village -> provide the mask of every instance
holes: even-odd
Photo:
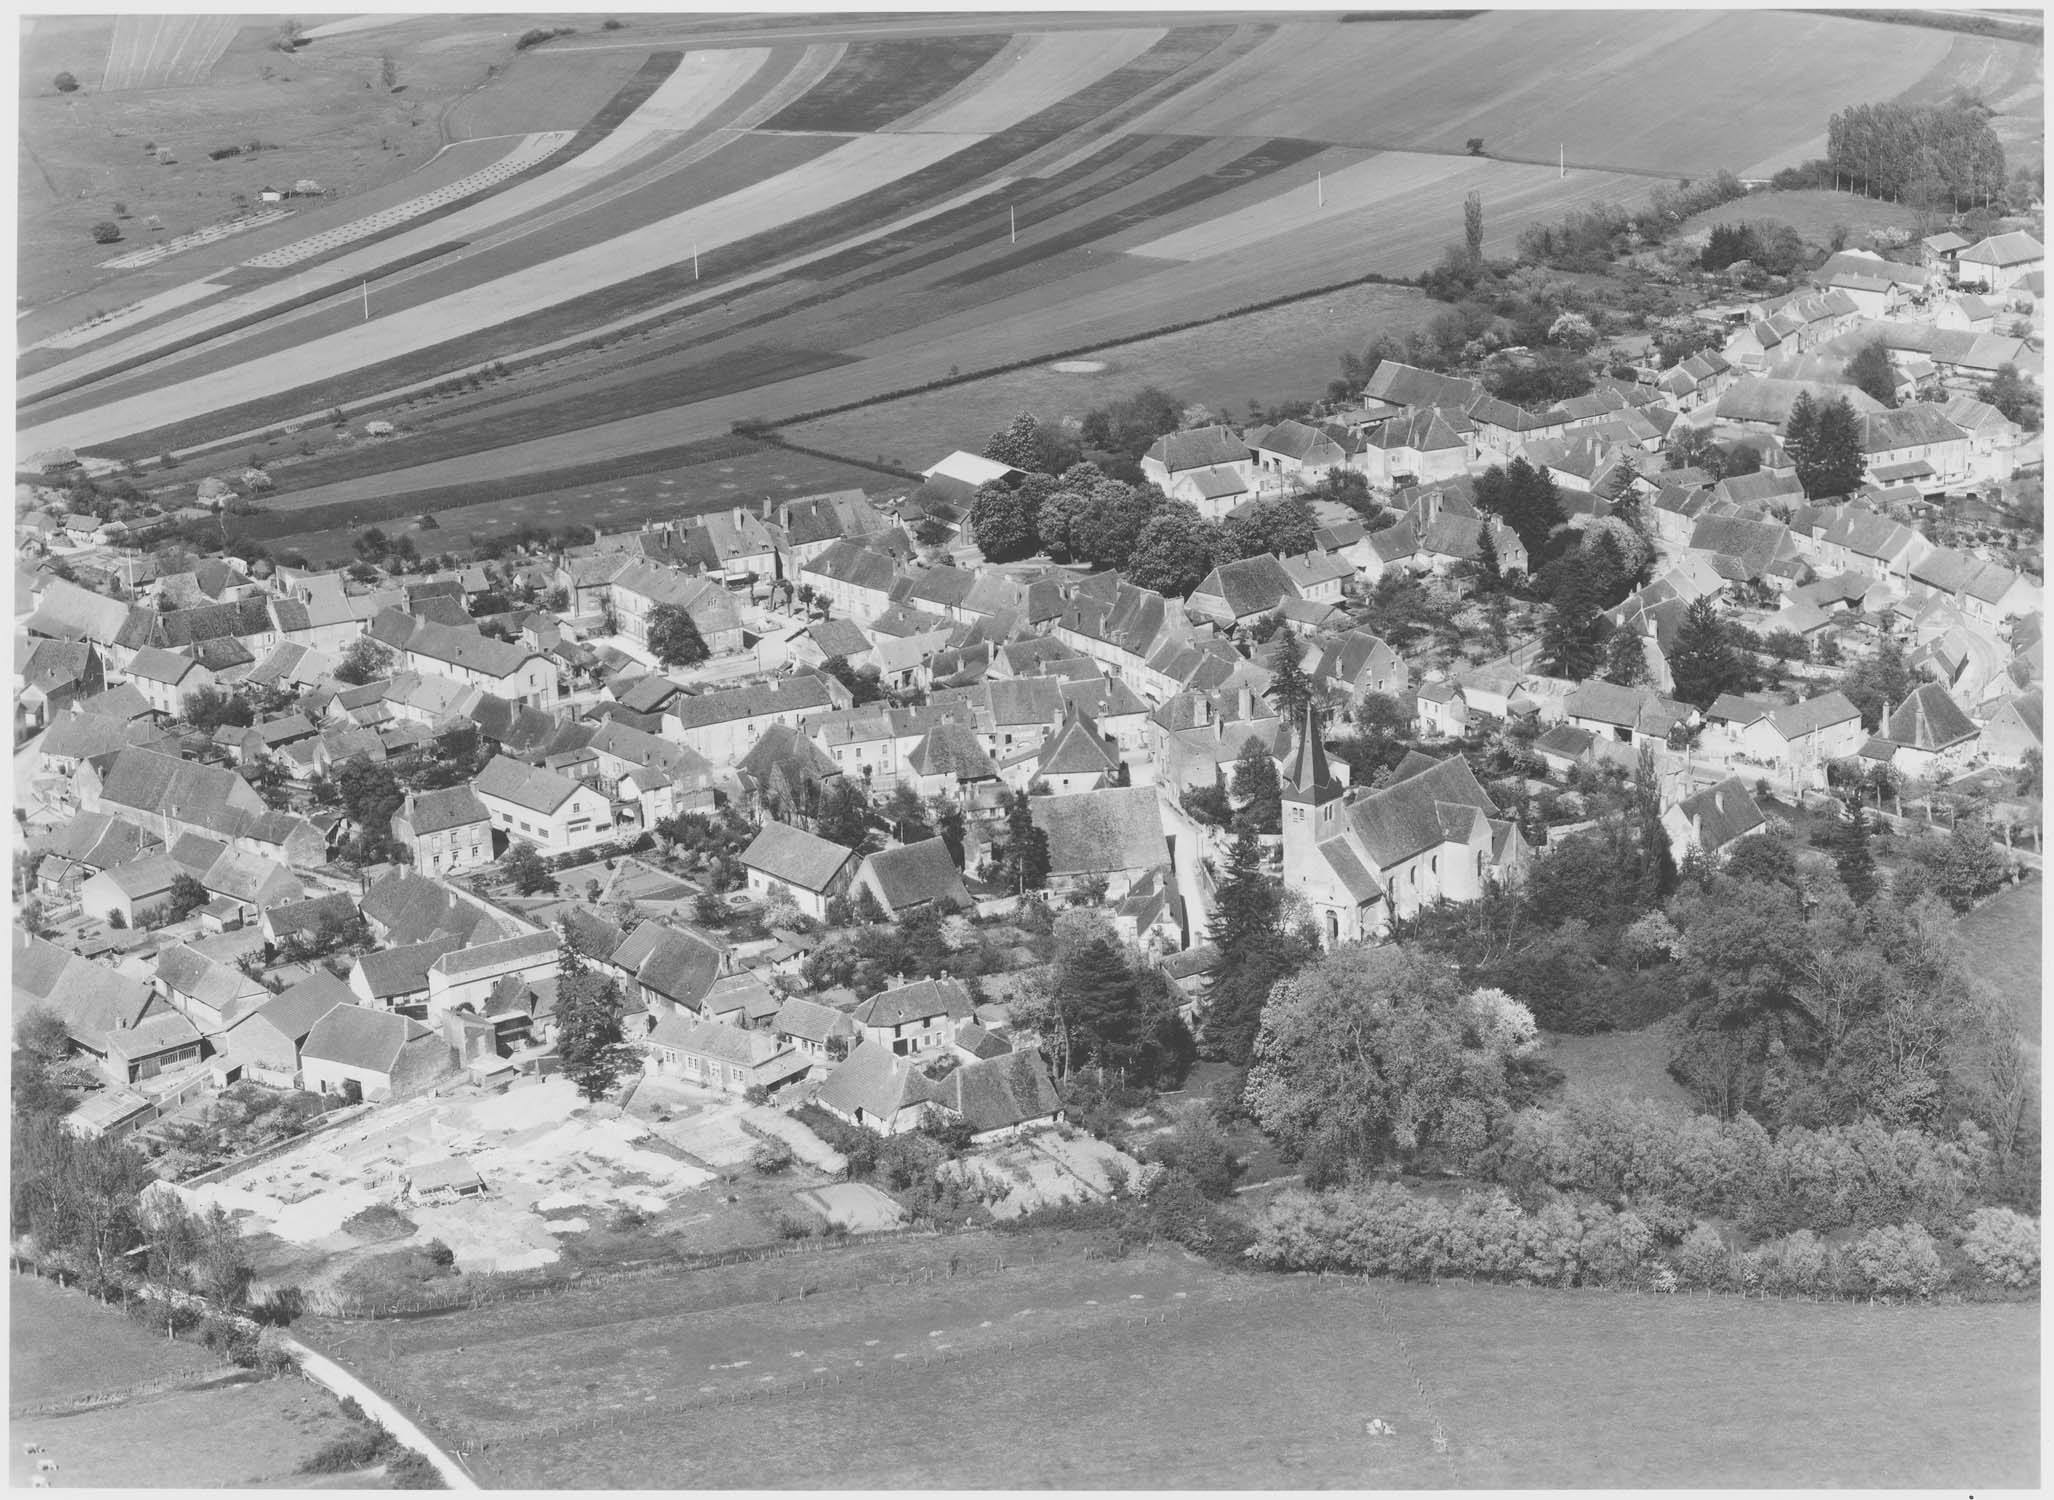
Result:
[[[769,501],[440,569],[367,539],[343,571],[223,552],[170,571],[133,524],[67,508],[68,452],[17,491],[15,1016],[61,1022],[71,1133],[134,1142],[194,1209],[222,1208],[267,1245],[258,1271],[311,1286],[348,1225],[403,1212],[411,1244],[483,1273],[548,1266],[599,1223],[666,1213],[746,1239],[899,1229],[968,1194],[995,1216],[1120,1195],[1143,1164],[1077,1128],[1079,1088],[1101,1109],[1107,1070],[1075,1067],[1047,996],[1057,948],[1099,937],[1203,1046],[1220,953],[1220,891],[1255,859],[1290,921],[1322,947],[1367,941],[1522,880],[1537,857],[1594,826],[1588,804],[1607,783],[1653,800],[1675,866],[1716,865],[1802,810],[1903,832],[1977,830],[2006,879],[2039,870],[2044,658],[2037,502],[2043,437],[1984,398],[2034,368],[2045,319],[2042,247],[2017,231],[1834,254],[1795,292],[1700,311],[1681,359],[1621,350],[1592,393],[1529,409],[1392,357],[1320,411],[1242,428],[1199,410],[1145,449],[1137,488],[1032,472],[1032,421],[933,463],[917,488]],[[1191,567],[1183,589],[1136,581],[1148,538],[1198,524],[1273,542]],[[558,987],[608,980],[611,1071],[574,1088]],[[947,1138],[952,1163],[889,1191],[846,1180],[861,1136]],[[1091,567],[1084,544],[1051,542],[1057,493],[1075,493],[1070,531],[1145,497],[1134,568]],[[1631,590],[1573,618],[1565,587],[1531,593],[1542,551],[1615,564]],[[1846,411],[1856,462],[1837,490],[1802,478],[1828,411]],[[1894,406],[1840,380],[1851,351],[1881,344]],[[1040,504],[1040,545],[996,543],[1029,502]],[[732,1184],[752,1169],[769,1194],[734,1223]],[[211,480],[187,509],[204,519],[229,491]],[[2032,493],[2030,530],[1998,502]]]

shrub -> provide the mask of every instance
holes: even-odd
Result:
[[[773,1138],[759,1141],[754,1149],[751,1159],[752,1167],[761,1174],[776,1174],[785,1171],[795,1163],[795,1157],[790,1147],[784,1140]]]
[[[78,90],[79,85],[74,75],[67,71],[61,71],[54,76],[53,85],[59,93],[70,93]]]
[[[781,1239],[798,1240],[815,1237],[819,1231],[819,1223],[807,1215],[788,1211],[778,1213],[773,1217],[772,1226]]]
[[[1709,1289],[1725,1289],[1737,1281],[1735,1258],[1721,1235],[1710,1226],[1701,1223],[1691,1230],[1678,1247],[1673,1258],[1676,1271],[1686,1284]]]
[[[1981,1208],[1974,1214],[1962,1245],[1963,1252],[1985,1277],[2002,1286],[2021,1289],[2037,1285],[2041,1269],[2038,1221],[2006,1207]]]
[[[111,221],[100,221],[93,225],[90,232],[95,244],[112,244],[120,241],[122,237],[119,225]]]
[[[1749,1279],[1769,1291],[1786,1294],[1813,1294],[1829,1289],[1833,1280],[1833,1256],[1829,1246],[1809,1230],[1798,1230],[1789,1235],[1765,1243],[1749,1253],[1744,1262]]]
[[[446,1269],[453,1268],[456,1256],[453,1250],[438,1238],[430,1241],[424,1248],[425,1254],[436,1267]]]
[[[1939,1288],[1948,1277],[1932,1235],[1920,1224],[1899,1224],[1871,1229],[1852,1244],[1851,1255],[1868,1286],[1876,1292],[1926,1298]]]
[[[366,1424],[331,1440],[301,1463],[298,1472],[305,1474],[332,1474],[358,1471],[379,1463],[385,1459],[390,1449],[396,1446],[394,1439],[382,1428]]]

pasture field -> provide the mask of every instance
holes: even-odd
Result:
[[[1003,34],[854,41],[839,62],[816,87],[764,123],[771,130],[848,133],[874,130],[942,97],[997,56],[1009,39]]]
[[[1691,1094],[1667,1073],[1667,1064],[1678,1050],[1683,1036],[1679,1017],[1669,1017],[1638,1030],[1578,1036],[1544,1033],[1542,1061],[1563,1072],[1566,1090],[1583,1089],[1621,1099],[1647,1099],[1688,1113],[1696,1107]]]
[[[288,1378],[235,1384],[139,1399],[73,1414],[12,1419],[8,1426],[13,1445],[9,1462],[11,1486],[25,1494],[34,1462],[20,1451],[27,1442],[39,1442],[60,1467],[55,1479],[63,1488],[200,1490],[239,1486],[295,1489],[311,1482],[294,1471],[320,1447],[352,1430],[333,1396],[303,1380]],[[349,1475],[351,1487],[362,1487],[365,1478]]]
[[[1117,1311],[1024,1348],[963,1345],[921,1369],[918,1322],[853,1324],[881,1342],[915,1346],[902,1374],[861,1375],[820,1348],[844,1294],[808,1299],[813,1318],[795,1358],[765,1339],[775,1385],[830,1376],[826,1389],[638,1417],[617,1365],[642,1365],[647,1352],[588,1347],[590,1394],[567,1390],[562,1416],[619,1417],[594,1432],[494,1444],[472,1461],[487,1486],[637,1487],[659,1482],[688,1450],[693,1484],[707,1488],[1374,1488],[2034,1486],[2038,1470],[2037,1317],[2029,1305],[1902,1308],[1449,1285],[1376,1284],[1319,1290],[1302,1278],[1227,1277],[1183,1261],[1144,1260],[1144,1300],[1127,1306],[1182,1308],[1151,1324]],[[953,1341],[964,1317],[1004,1324],[1031,1301],[1008,1272],[970,1282],[967,1312],[952,1302],[927,1346]],[[691,1329],[697,1349],[748,1338],[755,1316],[711,1316]],[[942,1410],[975,1412],[938,1442],[932,1420]],[[1375,1417],[1396,1429],[1389,1438],[1365,1432]]]
[[[1959,921],[1960,934],[1976,959],[1976,971],[2000,992],[2015,1001],[2024,1035],[2037,1046],[2042,1036],[2043,967],[2042,962],[2043,880],[2035,879],[2009,888],[1983,902]]]
[[[117,1310],[35,1276],[9,1275],[9,1400],[15,1404],[27,1404],[131,1386],[171,1375],[220,1369],[220,1360],[199,1346],[155,1336]]]
[[[918,469],[952,446],[979,452],[988,436],[1024,410],[1049,421],[1075,415],[1148,385],[1159,386],[1239,419],[1250,399],[1265,403],[1323,395],[1326,384],[1338,376],[1340,354],[1362,348],[1380,331],[1401,335],[1431,320],[1440,307],[1414,289],[1372,283],[1174,333],[1094,351],[1084,359],[1106,366],[1100,372],[1063,372],[1040,366],[821,418],[785,429],[784,436],[807,446]]]
[[[1788,224],[1807,240],[1825,245],[1836,226],[1844,226],[1858,235],[1880,230],[1912,228],[1918,215],[1910,208],[1857,194],[1822,190],[1756,192],[1693,216],[1680,227],[1678,236],[1705,233],[1715,226],[1750,221]]]
[[[585,126],[641,70],[646,54],[638,49],[565,51],[544,48],[513,55],[505,61],[492,85],[467,93],[449,109],[442,126],[453,141],[487,139],[551,130],[577,130]],[[576,22],[547,22],[537,19],[535,25],[572,24]]]

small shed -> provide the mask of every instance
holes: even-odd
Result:
[[[456,1158],[444,1158],[415,1166],[408,1174],[407,1184],[410,1195],[420,1201],[451,1200],[485,1195],[486,1186],[474,1168],[466,1161]]]

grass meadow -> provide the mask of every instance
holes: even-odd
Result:
[[[1303,1280],[1236,1278],[1257,1300],[1187,1299],[1158,1324],[1125,1313],[1010,1351],[1002,1347],[793,1394],[636,1418],[566,1437],[494,1446],[471,1461],[488,1486],[628,1487],[674,1482],[681,1469],[698,1488],[1365,1488],[2032,1487],[2038,1480],[2037,1313],[2027,1305],[1907,1308],[1442,1285],[1309,1288]],[[1002,1278],[992,1278],[986,1317],[1010,1312]],[[593,1363],[634,1361],[628,1350],[590,1348]],[[1379,1417],[1396,1429],[1389,1438],[1365,1431]]]
[[[1990,898],[1961,919],[1960,932],[1982,977],[2015,1001],[2024,1035],[2037,1046],[2041,1042],[2043,985],[2042,936],[2044,881],[2036,879],[2009,888]]]

